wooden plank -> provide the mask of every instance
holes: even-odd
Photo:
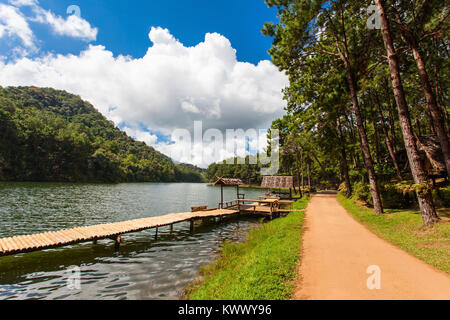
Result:
[[[29,241],[28,237],[29,238],[28,236],[21,236],[16,238],[18,239],[16,240],[20,241],[20,242],[22,246],[22,248],[27,248],[32,249],[30,248],[34,245]]]
[[[36,249],[40,247],[39,243],[40,243],[37,238],[35,233],[34,235],[33,233],[33,235],[29,235],[29,237],[31,244],[30,248],[32,249]]]
[[[27,247],[25,243],[20,239],[22,237],[14,237],[12,238],[15,244],[18,249],[22,248],[26,248]]]
[[[15,247],[14,243],[11,238],[6,238],[5,240],[6,242],[8,251],[10,252],[14,251],[14,245]]]
[[[9,252],[10,250],[10,246],[7,240],[7,238],[4,238],[2,242],[2,247],[4,248],[4,252]]]

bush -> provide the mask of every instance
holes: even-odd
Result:
[[[345,194],[343,195],[347,194],[347,190],[345,182],[343,182],[343,184],[342,182],[338,188],[338,190],[339,192]]]
[[[353,189],[353,193],[355,198],[366,203],[367,204],[371,206],[373,206],[373,201],[372,196],[370,190],[370,186],[367,184],[360,182],[358,182],[354,184]]]
[[[412,207],[417,204],[417,198],[414,192],[408,191],[403,190],[398,188],[394,185],[385,185],[384,187],[380,187],[379,189],[382,202],[383,208],[388,209],[407,209]],[[369,184],[364,184],[359,182],[354,185],[354,197],[372,207],[373,205],[373,201],[371,193]]]
[[[437,201],[439,205],[443,207],[450,207],[450,186],[449,186],[445,188],[439,188],[435,190],[433,190],[433,198],[436,203]]]
[[[381,191],[381,195],[382,199],[383,207],[387,209],[408,209],[412,207],[417,204],[417,200],[416,195],[412,192],[408,192],[404,193],[394,189],[385,189]]]

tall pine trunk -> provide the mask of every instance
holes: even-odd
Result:
[[[398,23],[403,26],[402,33],[402,40],[411,48],[416,63],[422,88],[426,101],[430,119],[430,127],[433,134],[438,136],[444,157],[448,176],[450,176],[450,145],[448,136],[445,128],[443,116],[441,110],[438,106],[436,98],[434,94],[423,57],[420,51],[419,44],[416,38],[409,28],[402,23],[400,16],[397,11],[395,14],[397,22]]]
[[[352,188],[349,175],[349,171],[348,167],[347,156],[345,146],[346,145],[342,131],[341,120],[340,122],[339,116],[337,120],[338,128],[338,135],[339,139],[342,143],[341,144],[341,156],[342,166],[347,192],[347,197],[351,197],[352,193]]]
[[[370,149],[368,140],[361,113],[357,95],[356,83],[348,61],[344,61],[346,65],[347,73],[347,78],[353,104],[353,109],[355,116],[360,139],[360,143],[363,156],[364,163],[369,175],[369,179],[370,189],[374,205],[376,215],[380,215],[383,214],[383,209],[380,195],[377,183],[377,179],[374,167],[372,158],[370,153]]]
[[[421,54],[419,50],[416,42],[414,41],[412,45],[413,54],[416,61],[417,66],[419,73],[428,108],[432,118],[435,130],[440,142],[444,156],[448,175],[450,178],[450,145],[449,141],[444,124],[442,113],[437,104],[435,95],[433,93],[429,78],[426,70],[425,63]]]
[[[385,123],[378,95],[375,91],[375,99],[378,113],[385,138],[386,144],[395,168],[397,176],[397,177],[401,182],[402,178],[401,171],[396,158],[394,149]]]
[[[389,94],[388,94],[387,99],[388,113],[389,119],[389,123],[391,134],[392,144],[395,154],[397,151],[397,142],[395,128],[395,123],[394,119],[393,110],[391,102],[391,98]],[[389,90],[388,86],[386,89]]]
[[[307,168],[308,178],[308,182],[309,194],[311,194],[311,173],[310,160],[308,157],[307,162]]]
[[[400,124],[402,131],[406,149],[413,177],[416,184],[427,184],[427,178],[415,141],[409,110],[406,100],[404,91],[401,80],[398,58],[395,51],[390,31],[389,24],[386,14],[383,0],[374,0],[379,10],[384,43],[386,48],[391,76],[392,85],[398,109]],[[424,225],[428,226],[439,220],[433,202],[431,192],[417,192],[418,199]]]

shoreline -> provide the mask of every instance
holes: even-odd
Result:
[[[295,211],[285,216],[268,222],[250,231],[246,243],[225,243],[217,258],[213,263],[202,266],[198,274],[198,278],[186,287],[183,297],[192,300],[272,300],[289,299],[294,290],[293,283],[297,276],[296,270],[301,254],[301,239],[303,232],[304,211],[311,198],[302,198],[294,204]],[[298,244],[293,247],[292,243]]]

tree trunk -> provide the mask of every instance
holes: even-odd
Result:
[[[391,134],[392,144],[394,152],[395,154],[397,151],[397,139],[395,131],[395,124],[392,107],[391,100],[390,96],[388,95],[387,99],[388,107],[389,123]]]
[[[349,127],[351,135],[351,138],[353,145],[357,145],[357,142],[354,131],[354,125],[352,116],[350,114],[350,119],[346,117],[347,122],[349,123]],[[351,149],[351,152],[355,168],[361,168],[358,154],[355,152],[355,148],[353,146]]]
[[[369,183],[374,205],[375,214],[379,215],[383,214],[383,209],[380,195],[377,183],[377,178],[374,167],[372,157],[371,157],[369,144],[361,113],[358,99],[356,82],[349,58],[348,46],[346,41],[344,21],[342,13],[342,28],[344,31],[342,35],[344,40],[343,41],[344,51],[342,51],[339,45],[337,37],[336,38],[336,46],[340,57],[345,66],[349,88],[353,105],[353,112],[355,115],[357,128],[359,133],[360,142],[364,163],[369,175]]]
[[[301,199],[303,196],[303,191],[301,187],[301,171],[300,166],[302,161],[301,158],[297,152],[297,174],[298,184],[299,192]]]
[[[443,117],[441,111],[437,105],[436,99],[433,93],[423,58],[416,43],[417,42],[413,42],[412,48],[414,57],[418,68],[423,90],[426,98],[428,108],[432,118],[434,126],[433,126],[439,139],[441,145],[445,160],[447,171],[448,176],[450,176],[450,145],[449,141],[444,125]]]
[[[304,189],[304,168],[303,153],[301,155],[301,185],[303,191]]]
[[[432,133],[438,136],[444,157],[448,176],[450,177],[450,145],[448,136],[444,124],[443,116],[441,111],[437,104],[436,97],[434,94],[425,64],[425,62],[419,48],[419,44],[414,34],[402,22],[399,14],[396,12],[396,19],[399,24],[403,25],[402,36],[403,41],[412,49],[414,58],[418,69],[422,89],[424,93],[431,121],[430,126]]]
[[[416,144],[411,123],[411,119],[404,92],[401,80],[398,59],[394,48],[387,17],[385,11],[383,0],[374,0],[379,9],[384,43],[386,48],[391,76],[392,85],[398,109],[400,124],[402,131],[410,165],[413,177],[416,184],[427,184],[427,176],[424,170]],[[433,202],[431,192],[417,192],[418,199],[424,225],[428,226],[439,220]]]
[[[369,180],[370,188],[372,196],[376,215],[379,215],[383,213],[383,209],[380,194],[378,189],[377,180],[374,167],[372,158],[370,153],[370,149],[366,132],[364,126],[361,114],[358,100],[357,95],[356,85],[353,74],[350,67],[346,61],[347,77],[353,104],[353,109],[355,116],[360,139],[360,143],[364,161],[365,166],[369,174]]]
[[[347,158],[345,147],[344,137],[343,136],[341,123],[339,118],[339,116],[337,120],[338,126],[338,132],[339,140],[342,141],[341,147],[341,151],[342,167],[346,186],[347,192],[347,197],[351,197],[352,193],[352,188],[350,180],[348,167]]]
[[[379,99],[378,95],[375,91],[375,97],[377,108],[378,113],[385,138],[387,147],[392,160],[396,171],[397,177],[401,182],[402,178],[402,177],[400,168],[398,164],[392,144],[384,119]]]
[[[377,119],[375,112],[373,112],[373,108],[371,108],[372,117],[372,121],[374,132],[374,136],[376,152],[376,159],[378,164],[382,164],[381,163],[380,144],[378,130],[376,122],[376,117]]]
[[[308,157],[307,162],[307,167],[308,179],[308,183],[309,193],[311,193],[311,171],[310,164],[310,160]]]

